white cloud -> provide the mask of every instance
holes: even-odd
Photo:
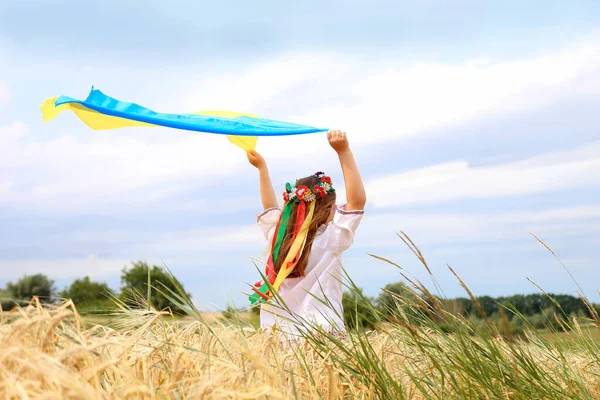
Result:
[[[28,125],[20,121],[13,121],[10,125],[4,126],[0,126],[0,138],[5,142],[13,142],[18,140],[24,137],[28,134],[29,130]]]
[[[395,247],[402,243],[395,233],[403,230],[418,244],[424,246],[465,243],[471,244],[485,242],[498,244],[507,241],[523,244],[533,241],[528,232],[534,233],[544,239],[565,239],[569,237],[587,236],[600,234],[600,206],[581,206],[533,211],[521,211],[488,213],[412,211],[408,212],[393,212],[365,216],[357,235],[357,245],[367,249]]]
[[[56,139],[41,141],[26,136],[27,126],[18,121],[9,126],[0,127],[0,133],[5,140],[5,146],[0,147],[0,168],[8,172],[8,182],[21,182],[11,186],[11,192],[1,194],[0,201],[21,207],[76,211],[80,209],[92,209],[98,206],[113,208],[123,202],[123,197],[129,193],[144,191],[144,196],[137,195],[127,201],[128,205],[145,204],[169,196],[176,192],[184,191],[204,185],[209,182],[232,173],[247,162],[242,151],[235,148],[223,136],[164,133],[172,140],[159,142],[151,140],[144,141],[142,135],[136,137],[131,131],[107,132],[75,135],[64,135]]]
[[[161,70],[163,76],[186,76],[188,82],[198,82],[176,92],[166,92],[164,98],[173,99],[173,110],[225,109],[257,113],[264,116],[319,126],[342,127],[348,131],[358,152],[362,144],[393,139],[492,115],[538,107],[576,93],[598,93],[600,89],[600,45],[592,41],[577,43],[551,53],[515,60],[474,59],[452,64],[422,62],[407,66],[391,56],[384,65],[379,61],[356,60],[354,55],[329,53],[296,53],[286,55],[257,64],[232,66],[229,73],[195,79],[196,73],[179,67],[174,75]],[[56,211],[112,210],[149,205],[237,172],[246,169],[244,155],[221,136],[183,132],[152,132],[148,129],[92,132],[81,125],[81,133],[69,133],[47,139],[28,133],[25,125],[14,123],[8,127],[0,128],[0,133],[13,138],[0,147],[0,166],[4,171],[0,194],[0,202],[14,206]],[[437,194],[435,180],[446,182],[466,177],[476,182],[503,172],[508,180],[526,170],[526,184],[501,183],[487,189],[499,195],[519,190],[526,194],[555,184],[545,180],[552,169],[546,166],[541,174],[536,168],[514,165],[516,171],[474,168],[459,161],[398,177],[405,178],[434,179],[430,184],[418,183],[415,194],[405,193],[399,198],[405,202],[426,201]],[[273,175],[297,173],[299,164],[308,171],[338,168],[337,161],[322,134],[295,137],[261,138],[259,148],[271,162]],[[577,171],[596,171],[595,158],[588,165],[581,162],[559,165],[571,177]],[[377,188],[369,195],[375,205],[387,205],[390,201],[376,194]],[[449,184],[448,196],[462,196],[462,188],[455,189]],[[50,130],[60,129],[60,121],[56,120]],[[580,177],[571,184],[594,178]],[[402,188],[414,189],[411,184],[401,183]]]
[[[563,151],[530,158],[523,161],[491,166],[474,167],[463,161],[452,162],[386,176],[366,183],[366,188],[370,202],[376,207],[383,207],[399,205],[441,203],[453,200],[525,195],[600,184],[600,141],[571,150]]]
[[[153,255],[157,257],[167,257],[183,255],[187,256],[191,254],[196,255],[200,254],[232,251],[240,253],[245,251],[251,253],[258,253],[266,243],[258,227],[254,225],[226,226],[219,225],[214,227],[169,231],[163,232],[131,230],[79,231],[64,232],[56,239],[75,248],[85,247],[90,243],[98,243],[109,244],[114,248],[123,247],[128,254],[135,255]]]
[[[338,72],[334,75],[340,77],[340,67],[344,70],[351,69],[344,66],[344,60],[339,60],[335,54],[306,52],[288,54],[261,62],[257,64],[242,64],[242,70],[236,70],[220,75],[205,77],[189,87],[188,94],[183,96],[183,101],[188,109],[208,108],[225,109],[251,113],[264,107],[273,107],[270,103],[284,92],[295,89],[299,86],[305,86],[318,76],[328,72],[328,68],[333,68]],[[286,99],[291,103],[294,99]]]
[[[362,141],[368,142],[421,133],[430,130],[504,113],[525,111],[547,105],[563,97],[581,92],[596,93],[600,90],[600,45],[596,43],[577,45],[548,54],[517,60],[503,60],[480,62],[467,61],[455,65],[423,62],[406,68],[391,69],[381,73],[367,75],[354,86],[353,92],[359,100],[353,106],[340,107],[338,112],[330,114],[326,107],[314,115],[315,121],[336,121],[360,133]]]
[[[586,41],[577,42],[551,52],[518,59],[495,60],[483,57],[451,64],[425,61],[406,66],[399,57],[389,56],[385,62],[359,60],[352,54],[301,53],[289,55],[251,66],[243,74],[214,76],[200,81],[187,102],[189,106],[203,104],[249,111],[265,110],[292,121],[318,126],[341,127],[351,132],[356,143],[368,143],[422,133],[432,129],[450,126],[498,114],[521,112],[541,107],[571,95],[600,92],[600,46],[595,36]]]
[[[391,212],[380,214],[366,214],[358,231],[355,248],[376,252],[383,248],[398,248],[402,243],[395,233],[403,230],[413,238],[417,244],[427,247],[448,246],[458,246],[464,255],[463,244],[488,243],[494,246],[511,242],[518,243],[519,249],[525,244],[536,245],[528,232],[532,232],[544,239],[559,241],[571,237],[587,237],[600,234],[600,206],[579,206],[531,211],[509,211],[484,213],[429,211]],[[55,249],[87,249],[91,252],[95,248],[110,249],[120,255],[127,255],[130,259],[151,258],[164,260],[169,266],[179,263],[199,265],[217,264],[225,257],[234,257],[239,260],[264,256],[268,245],[257,226],[244,224],[168,231],[141,231],[134,228],[117,230],[112,229],[91,231],[72,230],[45,240]]]

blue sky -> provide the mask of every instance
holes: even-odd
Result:
[[[400,1],[350,2],[245,2],[217,3],[183,2],[174,7],[164,2],[1,1],[0,5],[0,222],[0,286],[27,273],[46,272],[62,288],[77,277],[89,275],[118,289],[120,270],[133,259],[167,264],[184,283],[201,308],[220,308],[230,301],[244,307],[245,283],[257,280],[251,257],[259,257],[266,246],[253,222],[260,205],[256,173],[246,162],[244,154],[220,136],[163,129],[134,129],[94,132],[66,113],[50,123],[42,123],[39,106],[45,98],[61,94],[82,98],[93,85],[112,96],[163,111],[183,112],[217,108],[254,113],[265,117],[347,130],[364,178],[370,203],[355,245],[344,257],[344,264],[355,281],[373,296],[387,283],[401,280],[396,270],[368,257],[369,252],[392,258],[417,278],[429,283],[427,274],[394,233],[403,229],[419,245],[448,297],[464,294],[445,266],[449,262],[477,294],[503,295],[535,292],[527,276],[549,291],[574,294],[577,288],[551,254],[528,234],[534,232],[555,250],[592,300],[600,303],[600,202],[600,138],[598,114],[600,103],[600,7],[593,1],[558,2]],[[324,169],[342,188],[340,168],[323,135],[261,139],[258,146],[269,162],[278,192],[286,180]]]

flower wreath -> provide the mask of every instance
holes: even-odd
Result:
[[[318,198],[322,198],[326,196],[327,193],[336,192],[332,185],[332,181],[330,177],[325,175],[323,172],[317,172],[313,175],[319,179],[319,182],[314,185],[312,189],[305,185],[293,186],[288,182],[286,185],[286,190],[283,194],[283,198],[285,202],[292,201],[299,203],[303,201],[307,203],[314,201]]]

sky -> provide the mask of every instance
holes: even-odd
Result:
[[[258,280],[256,265],[267,246],[254,220],[261,209],[257,174],[243,154],[222,136],[165,129],[131,128],[112,131],[92,131],[67,112],[44,124],[39,107],[44,99],[58,95],[85,98],[92,85],[113,97],[165,112],[187,112],[212,109],[246,112],[269,118],[346,131],[364,179],[368,201],[354,246],[343,255],[344,266],[354,281],[370,296],[376,296],[385,284],[402,280],[397,268],[370,257],[369,252],[396,261],[406,273],[434,289],[425,269],[396,234],[401,231],[413,238],[447,297],[466,296],[447,266],[452,266],[476,295],[496,296],[539,292],[526,278],[550,292],[576,294],[579,288],[594,302],[600,302],[600,118],[600,4],[595,1],[410,1],[198,2],[120,1],[0,0],[0,287],[27,274],[44,273],[61,289],[85,275],[119,289],[121,270],[138,259],[167,267],[182,281],[200,309],[220,310],[230,303],[246,308],[247,284]],[[291,137],[261,138],[256,149],[266,157],[278,193],[289,181],[321,169],[331,175],[343,201],[343,180],[338,161],[323,133]],[[575,278],[575,283],[557,259],[531,235],[545,241]]]

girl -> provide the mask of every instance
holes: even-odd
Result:
[[[347,204],[336,208],[336,194],[330,178],[322,172],[297,180],[294,187],[288,183],[283,194],[284,204],[283,210],[279,208],[265,160],[255,150],[248,153],[249,162],[259,170],[261,196],[264,212],[257,217],[258,224],[271,244],[265,274],[271,285],[257,283],[250,299],[253,303],[257,301],[265,302],[273,298],[270,288],[276,291],[287,307],[263,306],[260,313],[261,328],[278,327],[285,332],[294,333],[300,328],[289,320],[301,319],[320,326],[333,333],[345,333],[342,305],[342,275],[341,254],[353,244],[355,232],[362,218],[366,197],[364,186],[345,133],[337,130],[327,132],[328,142],[338,155],[345,181]]]

